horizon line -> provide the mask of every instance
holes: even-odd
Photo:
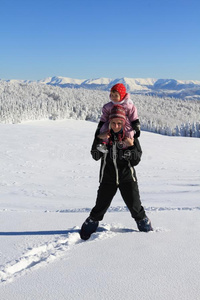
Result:
[[[170,80],[187,81],[200,81],[200,79],[178,79],[167,77],[166,78],[164,77],[157,78],[153,77],[125,77],[127,76],[111,78],[112,77],[93,77],[84,79],[80,78],[74,78],[74,77],[54,75],[55,76],[48,76],[41,79],[26,79],[12,78],[10,79],[0,78],[0,80],[5,81],[25,81],[36,82],[44,80],[48,78],[67,78],[75,80],[84,80],[82,81],[91,80],[95,80],[104,78],[105,79],[115,80],[120,79],[126,79],[124,78],[131,79],[146,79],[161,80],[159,79],[166,80]]]

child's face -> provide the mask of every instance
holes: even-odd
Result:
[[[116,91],[110,93],[110,97],[113,102],[120,102],[120,94]]]

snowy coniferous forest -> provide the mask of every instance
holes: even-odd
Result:
[[[106,91],[68,88],[62,88],[34,82],[30,83],[10,82],[0,81],[0,123],[18,123],[31,120],[52,119],[52,120],[63,119],[77,119],[98,122],[101,114],[102,106],[109,101],[109,92]],[[142,130],[149,131],[165,135],[175,136],[200,137],[200,101],[196,100],[184,100],[166,97],[162,98],[154,96],[131,94],[131,99],[137,108],[141,124]]]

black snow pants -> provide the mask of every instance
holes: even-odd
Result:
[[[132,217],[137,221],[141,220],[146,216],[145,213],[144,209],[141,204],[138,186],[137,181],[127,181],[129,182],[124,182],[117,185],[114,183],[101,183],[98,190],[97,195],[96,204],[92,210],[90,214],[90,217],[94,220],[99,221],[103,219],[104,215],[109,207],[115,194],[116,194],[118,187],[124,201],[130,212]]]

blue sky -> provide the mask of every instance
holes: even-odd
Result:
[[[167,78],[200,80],[200,0],[187,1],[183,0],[126,0],[122,1],[106,0],[97,1],[83,0],[53,0],[0,0],[1,17],[0,22],[0,79],[26,79],[35,80],[53,76],[60,76],[84,79],[103,77],[114,78],[126,77],[135,78]]]

